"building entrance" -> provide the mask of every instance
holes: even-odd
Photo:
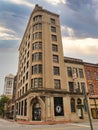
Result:
[[[35,103],[32,107],[32,120],[35,121],[40,121],[41,119],[41,108],[39,103]]]

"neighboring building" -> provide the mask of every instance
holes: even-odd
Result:
[[[21,119],[25,120],[34,121],[38,120],[41,121],[64,121],[84,119],[86,118],[86,114],[85,113],[86,111],[84,103],[84,98],[81,86],[82,85],[86,87],[85,75],[84,73],[83,62],[80,60],[64,58],[62,45],[60,25],[59,19],[59,15],[53,13],[48,11],[37,5],[36,4],[35,8],[32,13],[25,32],[21,43],[19,49],[19,61],[17,82],[16,104],[17,116],[16,114],[17,119]],[[71,67],[73,71],[72,76],[73,77],[68,77],[67,70],[69,66],[69,68]],[[77,74],[77,69],[78,67],[78,70],[79,78]]]
[[[67,87],[68,87],[67,89],[69,93],[69,95],[68,95],[70,99],[70,106],[71,114],[70,116],[71,120],[76,120],[78,121],[80,119],[87,119],[88,115],[87,114],[86,102],[83,91],[83,88],[84,86],[87,93],[87,87],[85,74],[83,61],[80,59],[71,58],[67,57],[64,57],[65,69],[66,75],[67,75],[65,80],[67,83]]]
[[[90,106],[92,115],[92,117],[96,119],[97,117],[98,119],[98,64],[88,63],[84,63],[85,72],[86,76],[87,84],[89,95]]]
[[[5,77],[4,86],[4,95],[11,99],[12,99],[13,92],[14,80],[14,75],[10,74]]]

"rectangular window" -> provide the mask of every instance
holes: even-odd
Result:
[[[38,61],[42,60],[42,52],[39,52],[32,54],[32,61]]]
[[[26,74],[26,81],[28,78],[28,71]]]
[[[42,73],[42,64],[39,64],[32,66],[32,74],[37,74]]]
[[[56,32],[56,27],[51,26],[51,32]]]
[[[27,99],[25,99],[24,102],[24,116],[27,116]]]
[[[87,79],[91,79],[91,73],[89,69],[86,73],[87,75]]]
[[[59,67],[53,67],[54,71],[54,75],[60,75]]]
[[[60,89],[61,87],[60,80],[56,79],[54,79],[54,88],[56,89]]]
[[[35,78],[31,80],[31,88],[38,88],[42,87],[42,78]]]
[[[39,21],[40,21],[42,20],[42,16],[40,15],[38,15],[34,17],[33,20],[34,22]]]
[[[69,82],[69,90],[70,92],[74,92],[74,82]]]
[[[32,50],[37,50],[42,49],[42,42],[35,42],[37,43],[33,43],[32,46]]]
[[[33,31],[40,30],[42,29],[42,24],[40,23],[38,23],[33,26]]]
[[[72,77],[72,68],[71,67],[67,67],[67,73],[69,77]]]
[[[98,80],[98,73],[96,72],[94,72],[95,79]]]
[[[57,41],[57,36],[55,35],[50,36],[52,37],[52,41]]]
[[[42,39],[42,32],[37,32],[33,34],[33,40]]]
[[[57,52],[58,50],[58,46],[54,44],[52,46],[52,51]]]
[[[51,18],[50,20],[52,25],[55,25],[55,19]]]
[[[53,55],[53,62],[59,62],[58,55]]]
[[[79,67],[79,72],[80,78],[84,78],[83,69],[80,69]]]
[[[90,94],[94,94],[94,87],[91,83],[89,86]]]

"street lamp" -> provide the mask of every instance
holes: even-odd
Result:
[[[85,99],[86,103],[87,110],[89,121],[91,129],[92,130],[93,130],[93,127],[91,117],[89,107],[88,102],[87,95],[85,87],[85,83],[82,83],[82,88]]]

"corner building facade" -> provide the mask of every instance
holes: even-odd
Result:
[[[70,118],[71,114],[70,109],[70,99],[67,87],[66,76],[64,62],[62,43],[61,36],[60,24],[59,19],[59,15],[50,12],[37,5],[36,5],[32,13],[25,32],[21,43],[19,49],[19,57],[18,76],[18,80],[16,100],[16,114],[17,112],[16,118],[31,121],[68,121],[72,118]]]

